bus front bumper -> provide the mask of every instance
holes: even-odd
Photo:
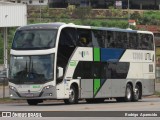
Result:
[[[44,89],[40,92],[27,92],[29,91],[23,92],[19,92],[15,89],[17,88],[13,88],[9,87],[9,94],[11,99],[56,99],[57,98],[56,91],[56,87],[54,86],[51,87],[46,89]]]

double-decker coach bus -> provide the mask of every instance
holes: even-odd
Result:
[[[108,98],[114,98],[119,102],[126,101],[124,102],[137,101],[146,95],[153,95],[155,88],[155,52],[153,36],[152,32],[126,29],[113,28],[95,27],[61,23],[49,23],[47,24],[36,24],[19,27],[16,32],[14,37],[10,55],[9,85],[10,97],[14,99],[26,99],[29,105],[35,105],[49,99],[61,99],[67,104],[71,104],[78,103],[78,99],[84,99],[88,102],[102,102]]]

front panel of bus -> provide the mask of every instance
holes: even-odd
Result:
[[[17,30],[17,31],[14,38],[11,51],[10,62],[9,79],[10,97],[14,99],[18,99],[24,98],[22,99],[43,98],[41,99],[50,98],[56,98],[55,77],[55,57],[56,45],[57,29],[27,29],[23,30]]]

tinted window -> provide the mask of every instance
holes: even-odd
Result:
[[[76,33],[76,29],[74,28],[65,28],[63,29],[62,30],[60,36],[60,38],[58,48],[57,61],[57,65],[58,67],[62,67],[64,69],[64,73],[65,73],[66,67],[69,60],[75,48],[77,40]],[[59,78],[57,78],[57,84],[63,81],[63,77]]]
[[[17,84],[42,84],[50,81],[53,80],[54,76],[53,77],[54,70],[53,72],[54,64],[54,56],[52,53],[51,55],[47,55],[31,56],[11,56],[10,65],[10,69],[9,74],[10,78],[10,82]]]
[[[92,41],[91,34],[91,30],[89,29],[77,29],[77,30],[78,37],[77,46],[84,47],[92,47],[93,46]]]
[[[116,48],[133,49],[137,49],[141,50],[139,49],[146,50],[152,50],[154,49],[153,40],[153,36],[150,34],[141,34],[130,32],[125,32],[113,31],[97,30],[92,30],[92,37],[93,47],[110,48]]]
[[[139,40],[138,39],[138,34],[136,33],[128,33],[128,37],[129,45],[128,44],[130,50],[131,49],[141,49],[141,45]]]
[[[110,48],[126,48],[128,47],[127,34],[128,33],[122,32],[107,31],[103,30],[92,30],[92,36],[93,46],[95,47]]]
[[[72,28],[66,28],[62,29],[60,36],[60,45],[72,46],[76,46],[77,39],[76,34],[76,29]]]
[[[114,32],[112,31],[108,31],[107,42],[108,45],[106,46],[109,48],[115,48],[116,46]]]
[[[107,47],[107,39],[106,41],[107,37],[107,31],[97,30],[92,30],[92,36],[93,46],[96,47],[103,47],[101,48]],[[106,43],[105,44],[105,42],[106,42]]]
[[[139,34],[139,40],[141,41],[140,46],[141,44],[141,49],[144,50],[153,50],[154,49],[153,42],[153,36],[149,34]]]
[[[128,73],[129,67],[129,63],[127,62],[111,62],[113,63],[109,62],[84,62],[80,61],[77,66],[73,77],[75,80],[77,77],[81,77],[83,79],[121,79],[126,78]]]
[[[116,48],[128,48],[128,46],[127,33],[125,32],[115,32],[115,44]]]
[[[13,44],[12,49],[32,49],[30,50],[35,49],[46,49],[55,47],[56,38],[57,34],[57,30],[24,30],[22,31],[17,31],[13,41]]]

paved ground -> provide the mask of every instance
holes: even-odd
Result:
[[[117,100],[106,100],[105,103],[93,104],[88,104],[84,101],[80,101],[79,104],[71,105],[65,105],[63,101],[49,101],[42,103],[41,103],[36,106],[30,106],[26,103],[18,103],[0,104],[0,111],[36,111],[160,111],[160,98],[156,97],[158,98],[144,98],[138,102],[125,102],[119,103],[115,101]]]
[[[160,82],[159,82],[155,84],[155,90],[159,92],[160,92]]]
[[[9,97],[9,91],[8,86],[5,86],[5,87],[1,85],[0,88],[0,98],[7,97]]]
[[[105,103],[93,104],[88,104],[83,101],[78,104],[74,105],[66,105],[62,102],[56,102],[50,103],[52,102],[47,102],[40,104],[36,106],[28,106],[28,104],[24,103],[20,103],[12,104],[14,103],[6,104],[0,104],[0,111],[16,111],[20,112],[24,111],[32,111],[36,112],[41,111],[48,111],[48,113],[52,113],[53,116],[57,114],[54,113],[59,113],[59,116],[64,118],[56,118],[54,117],[55,120],[79,120],[85,119],[86,120],[104,120],[108,119],[115,120],[134,120],[132,119],[136,117],[131,118],[127,118],[124,116],[123,118],[117,117],[113,117],[116,116],[123,111],[127,111],[122,113],[128,113],[136,113],[139,111],[146,111],[142,113],[144,113],[148,111],[148,113],[152,114],[153,113],[158,113],[156,114],[160,115],[160,98],[143,98],[141,101],[137,102],[118,103],[114,100],[106,101]],[[94,117],[85,118],[87,117],[84,117],[89,115],[89,112],[94,112],[93,114],[98,116],[100,114],[104,112],[107,114],[110,114],[106,112],[108,111],[112,111],[109,113],[113,115],[114,116],[109,118],[101,117]],[[160,119],[156,117],[150,118],[142,118],[144,117],[140,118],[142,119],[136,118],[136,120],[147,120],[156,120]],[[75,117],[77,118],[71,117],[65,117],[66,113],[71,114],[76,114],[80,116],[81,116],[82,117]],[[52,118],[40,118],[43,120],[54,119]],[[66,111],[75,111],[70,113],[69,113]],[[79,111],[81,111],[86,114],[83,114]],[[39,118],[34,118],[34,120],[38,119]],[[80,115],[85,115],[83,116]]]
[[[3,65],[0,65],[0,70],[3,70]]]

